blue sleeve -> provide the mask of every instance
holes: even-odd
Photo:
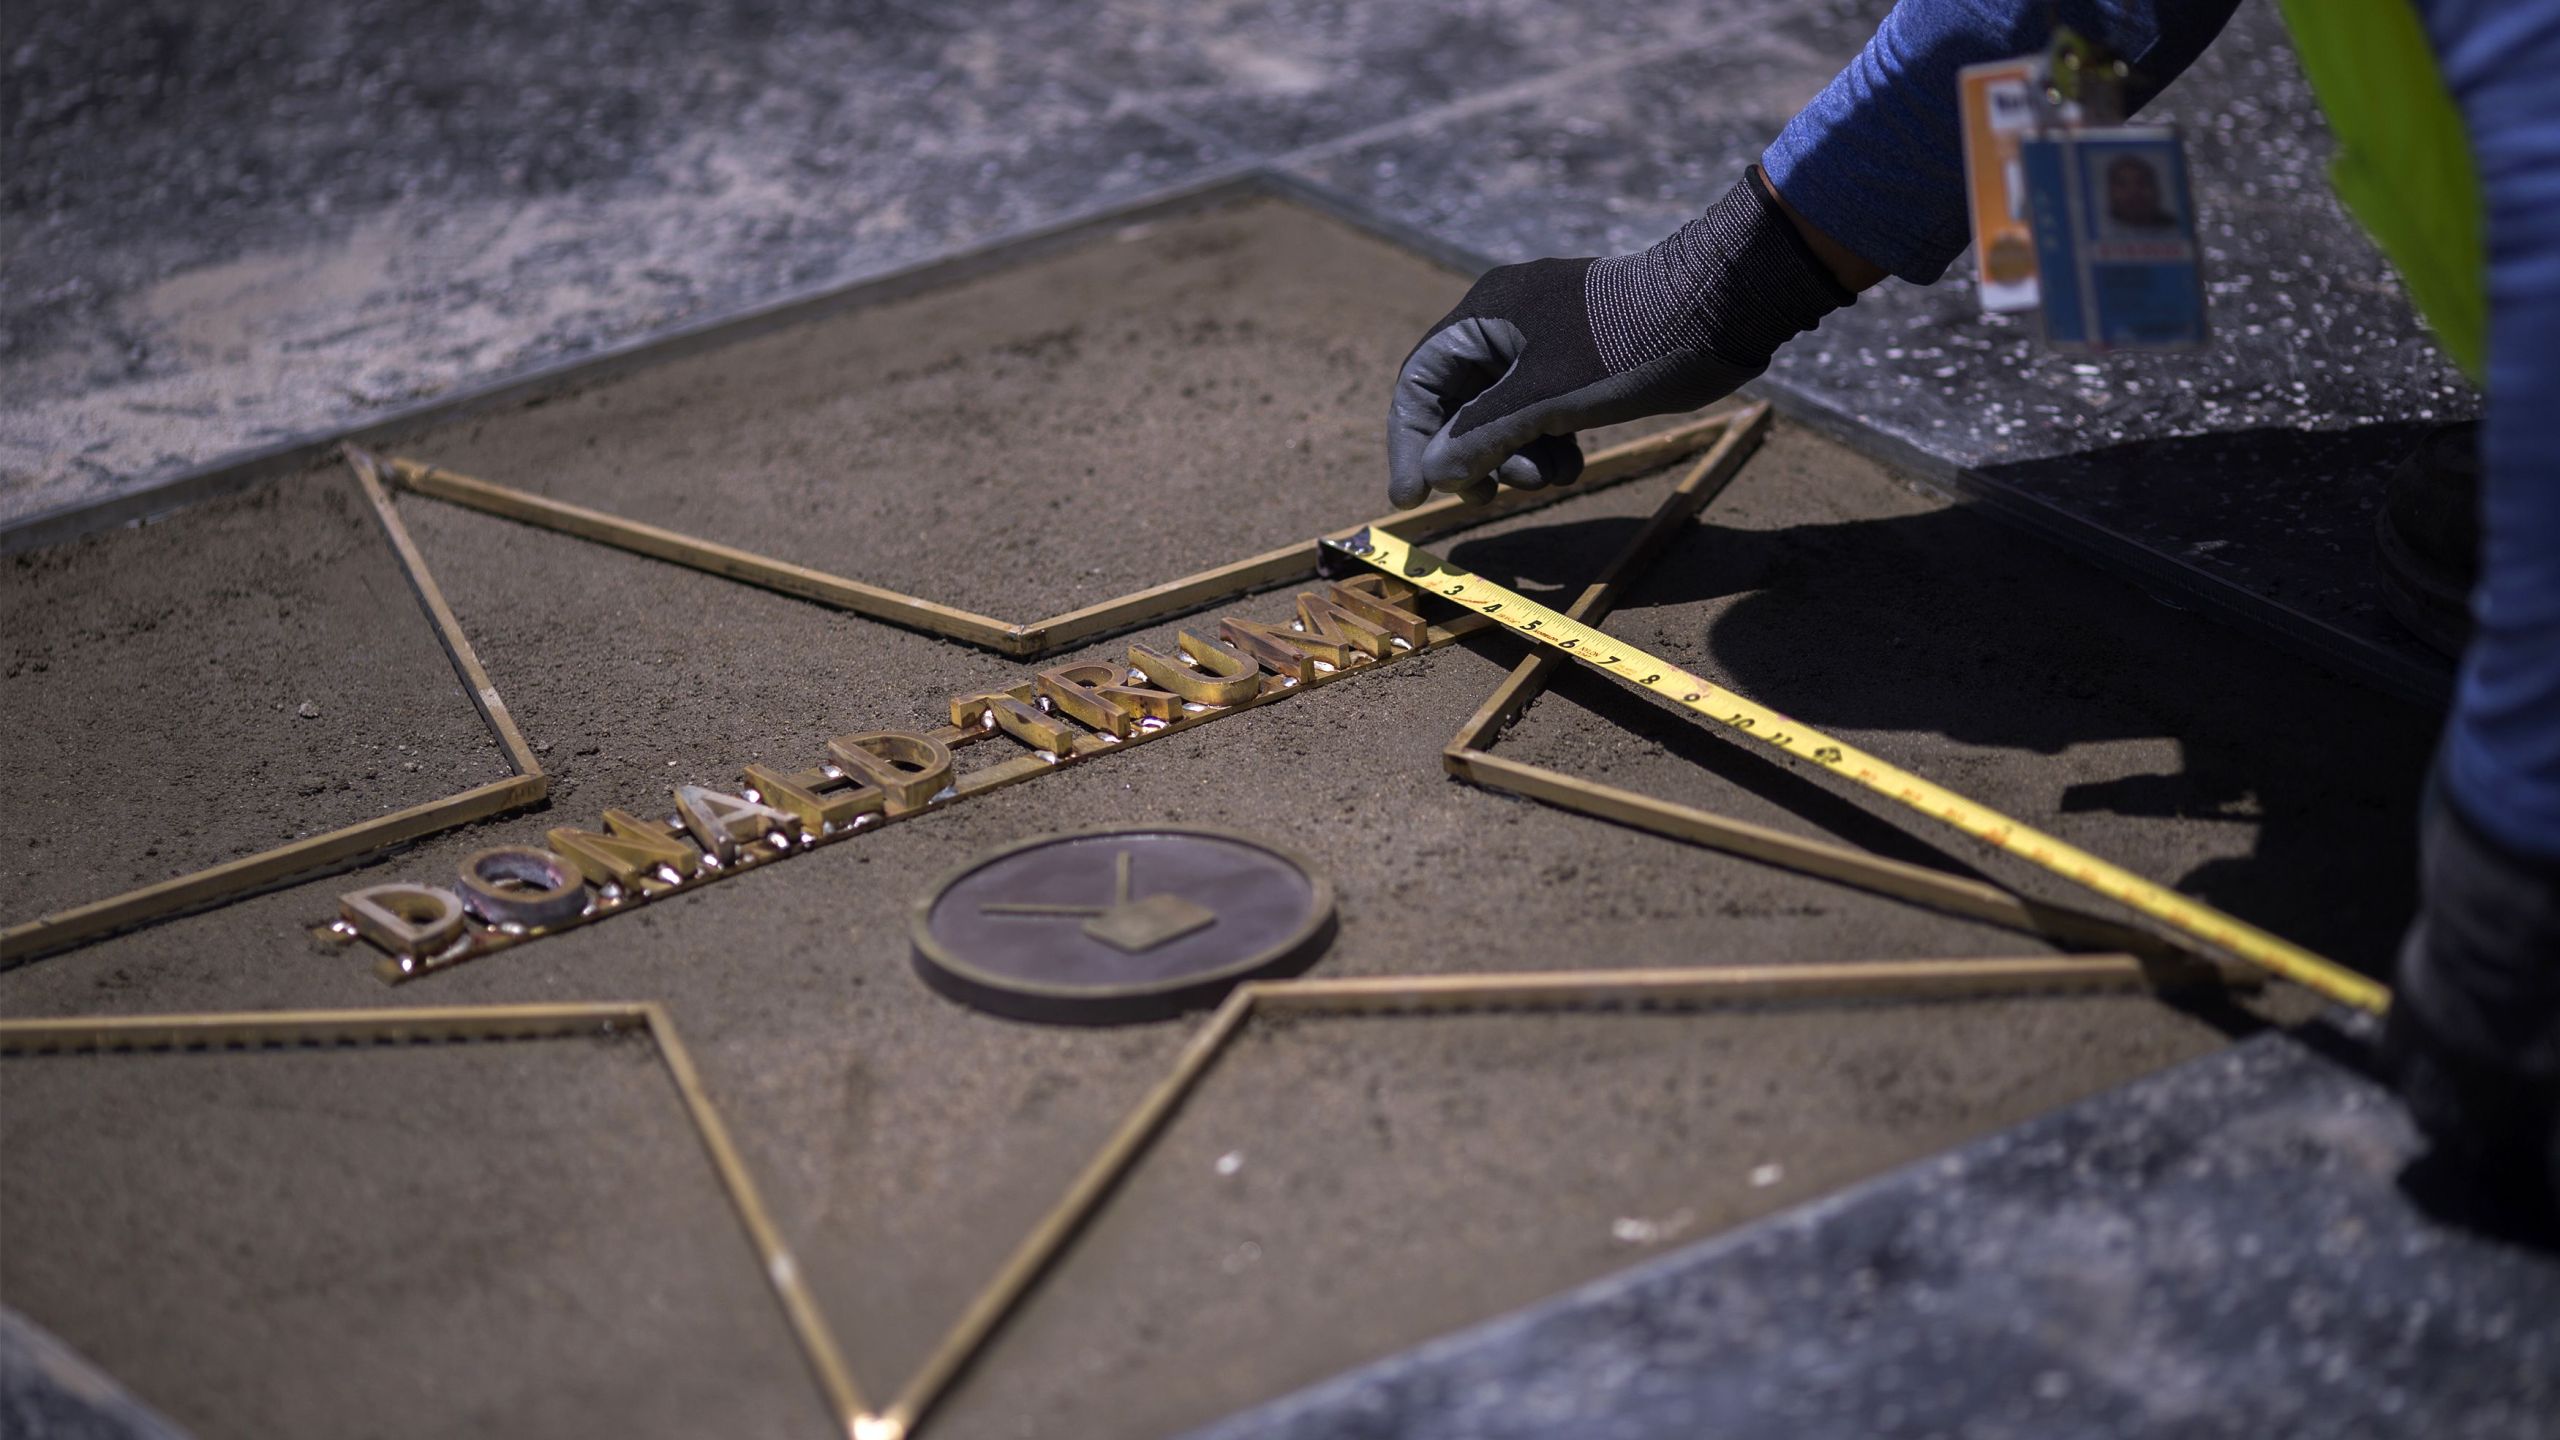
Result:
[[[1846,248],[1912,283],[1931,284],[1968,243],[1956,86],[1957,73],[1963,66],[2042,52],[2057,20],[2127,58],[2136,74],[2127,105],[2138,109],[2184,70],[2229,20],[2235,0],[1901,0],[1861,52],[1786,128],[1764,154],[1763,169],[1791,207]]]
[[[2560,0],[2421,0],[2419,7],[2450,92],[2465,119],[2484,202],[2488,329],[2487,408],[2482,427],[2482,556],[2472,607],[2475,622],[2443,744],[2443,775],[2458,807],[2495,841],[2545,863],[2560,862],[2560,89],[2550,78],[2560,62]]]

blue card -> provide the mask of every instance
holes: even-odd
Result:
[[[2154,127],[2071,131],[2023,140],[2020,158],[2037,255],[2045,338],[2058,348],[2087,350],[2188,348],[2203,344],[2206,334],[2201,255],[2181,145],[2175,132]]]

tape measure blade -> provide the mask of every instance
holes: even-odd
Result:
[[[1801,756],[1868,789],[2122,905],[2160,924],[2341,1002],[2378,1013],[2390,1002],[2387,988],[2289,941],[2134,873],[1774,711],[1542,604],[1452,565],[1383,531],[1365,529],[1327,547],[1482,615],[1550,649],[1781,751]]]

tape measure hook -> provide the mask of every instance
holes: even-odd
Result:
[[[1370,527],[1364,526],[1348,536],[1340,538],[1323,538],[1319,540],[1317,570],[1320,577],[1331,579],[1359,568],[1356,564],[1345,566],[1336,559],[1336,552],[1355,557],[1370,555],[1374,550]]]

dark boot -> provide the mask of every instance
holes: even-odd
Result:
[[[2422,907],[2402,946],[2385,1039],[2385,1059],[2413,1118],[2435,1146],[2431,1163],[2467,1201],[2494,1211],[2538,1213],[2545,1223],[2560,1218],[2560,863],[2518,855],[2482,834],[2439,796],[2422,824]]]
[[[2390,476],[2376,520],[2376,556],[2386,606],[2397,620],[2437,651],[2457,660],[2470,632],[2469,595],[2477,578],[2479,561],[2479,496],[2478,421],[2443,426],[2430,433]]]

